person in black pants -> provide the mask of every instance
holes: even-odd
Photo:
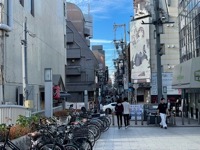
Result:
[[[123,114],[124,118],[124,123],[126,129],[129,125],[130,123],[129,117],[130,115],[130,105],[128,101],[128,98],[126,97],[124,97],[124,102],[122,103],[124,108]]]
[[[121,102],[121,100],[120,98],[117,102],[117,103],[115,107],[115,113],[117,117],[118,128],[120,129],[122,126],[122,113],[123,115],[124,108]]]

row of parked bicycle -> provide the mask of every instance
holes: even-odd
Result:
[[[95,116],[95,117],[90,114],[86,112],[83,112],[79,113],[74,113],[69,115],[64,122],[62,122],[56,118],[55,117],[46,119],[41,119],[39,124],[35,124],[37,127],[37,131],[27,134],[30,138],[30,148],[28,149],[35,150],[47,150],[45,149],[52,150],[92,150],[95,143],[100,137],[102,133],[108,130],[110,126],[111,122],[111,120],[109,116]],[[12,149],[13,150],[21,150],[13,143],[8,138],[9,133],[8,131],[7,137],[4,143],[4,145],[0,146],[0,150],[2,150],[6,149],[6,145]]]

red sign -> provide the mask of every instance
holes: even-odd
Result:
[[[57,84],[57,86],[54,86],[53,89],[53,99],[57,99],[56,100],[60,99],[60,88]]]

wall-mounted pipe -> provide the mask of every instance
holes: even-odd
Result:
[[[7,20],[8,24],[3,23],[3,18],[0,19],[2,19],[0,25],[0,30],[4,30],[8,32],[10,32],[12,30],[13,26],[13,0],[7,0]],[[2,9],[1,12],[3,12]],[[1,9],[3,8],[2,6]]]

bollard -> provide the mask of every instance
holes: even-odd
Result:
[[[137,125],[137,112],[135,110],[135,125]]]
[[[157,114],[156,116],[155,114],[155,126],[157,126],[158,118]]]
[[[143,125],[144,115],[144,113],[142,113],[141,116],[141,125]]]
[[[198,113],[198,124],[200,124],[200,110]]]
[[[198,124],[200,124],[200,115],[199,117],[200,113],[199,111],[198,114]]]
[[[190,119],[191,115],[189,111],[188,112],[188,124],[190,124]]]
[[[150,115],[148,113],[147,120],[147,125],[151,124],[150,123]]]
[[[174,115],[174,125],[176,125],[176,115]]]
[[[114,116],[114,112],[112,110],[112,125],[114,126],[115,125]]]
[[[184,114],[182,110],[181,114],[182,118],[182,125],[184,125]]]

